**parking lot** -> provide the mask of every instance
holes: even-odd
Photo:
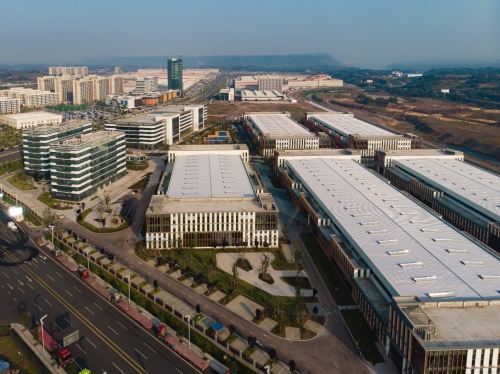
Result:
[[[114,116],[112,113],[96,110],[84,110],[82,111],[78,111],[66,112],[62,114],[63,118],[63,122],[78,120],[89,120],[87,121],[94,120],[105,120]]]

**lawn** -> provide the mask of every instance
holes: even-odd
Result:
[[[11,369],[19,370],[23,373],[30,374],[37,374],[39,373],[36,369],[31,362],[23,353],[19,354],[19,349],[12,339],[9,337],[0,337],[0,359],[6,361],[11,365]]]
[[[73,208],[73,206],[59,200],[57,200],[52,197],[50,192],[45,192],[37,197],[37,200],[43,203],[49,207],[53,209],[62,210],[68,210]]]
[[[85,210],[81,215],[77,217],[77,223],[91,231],[97,233],[108,233],[120,231],[125,229],[130,226],[130,220],[120,215],[117,215],[118,218],[123,220],[123,222],[120,226],[112,228],[110,227],[97,227],[85,222],[85,217],[93,210],[89,208],[89,209]]]
[[[21,161],[17,163],[12,165],[9,165],[9,163],[1,165],[5,167],[0,168],[0,175],[4,175],[7,171],[12,172],[23,169],[24,167],[23,163]]]
[[[33,178],[29,175],[21,172],[7,179],[8,184],[9,183],[20,190],[33,190],[37,188],[33,187],[29,182]]]
[[[141,189],[147,185],[149,181],[150,176],[154,173],[150,172],[146,174],[139,180],[139,181],[128,187],[128,189],[133,189],[131,190],[137,189]]]

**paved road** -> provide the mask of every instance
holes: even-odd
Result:
[[[18,322],[16,316],[26,310],[31,316],[26,326],[33,329],[42,316],[47,315],[43,327],[58,341],[78,329],[80,339],[69,347],[78,366],[89,369],[94,373],[122,374],[127,373],[162,373],[166,372],[196,373],[197,371],[158,341],[151,333],[144,330],[79,280],[75,273],[68,272],[35,245],[23,231],[14,234],[6,226],[6,222],[11,221],[4,212],[0,210],[0,292],[2,303],[0,303],[0,323]]]
[[[0,163],[7,162],[5,161],[21,158],[23,154],[22,149],[22,147],[17,147],[15,148],[11,148],[7,150],[0,152]]]

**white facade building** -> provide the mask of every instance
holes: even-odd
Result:
[[[25,129],[34,127],[42,125],[57,125],[62,123],[62,115],[54,113],[46,112],[30,112],[26,113],[6,115],[0,116],[0,124],[6,125],[15,129]]]
[[[154,76],[150,77],[143,77],[137,78],[136,83],[136,87],[135,91],[138,92],[157,92],[158,90],[158,77]]]
[[[223,101],[227,101],[231,102],[235,100],[234,99],[235,92],[234,88],[224,88],[226,89],[221,89],[219,94],[220,96],[220,100]]]
[[[242,97],[242,101],[280,101],[284,99],[284,95],[281,93],[277,91],[259,91],[257,90],[253,91],[247,90],[245,90],[241,92]]]
[[[49,75],[53,76],[68,75],[76,75],[85,76],[89,75],[88,71],[88,67],[82,66],[84,67],[49,67]]]
[[[0,90],[0,97],[16,98],[20,100],[20,105],[27,107],[34,107],[50,105],[57,105],[60,101],[60,97],[59,93],[55,92],[44,91],[31,89],[27,88],[13,88],[9,90]]]
[[[0,114],[19,113],[20,111],[20,99],[15,98],[1,97],[0,98]]]

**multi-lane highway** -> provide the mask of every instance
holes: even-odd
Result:
[[[115,374],[136,373],[196,373],[197,371],[156,339],[152,333],[146,331],[133,322],[110,303],[99,296],[92,290],[81,282],[75,273],[71,273],[60,266],[46,253],[40,250],[22,229],[17,233],[11,232],[6,225],[11,219],[4,212],[0,210],[0,300],[0,323],[18,322],[16,317],[23,312],[27,312],[31,315],[26,325],[31,329],[38,325],[41,317],[48,315],[44,320],[44,327],[58,342],[74,331],[79,330],[79,340],[69,346],[77,365],[81,368],[88,368],[94,373],[111,373]]]

